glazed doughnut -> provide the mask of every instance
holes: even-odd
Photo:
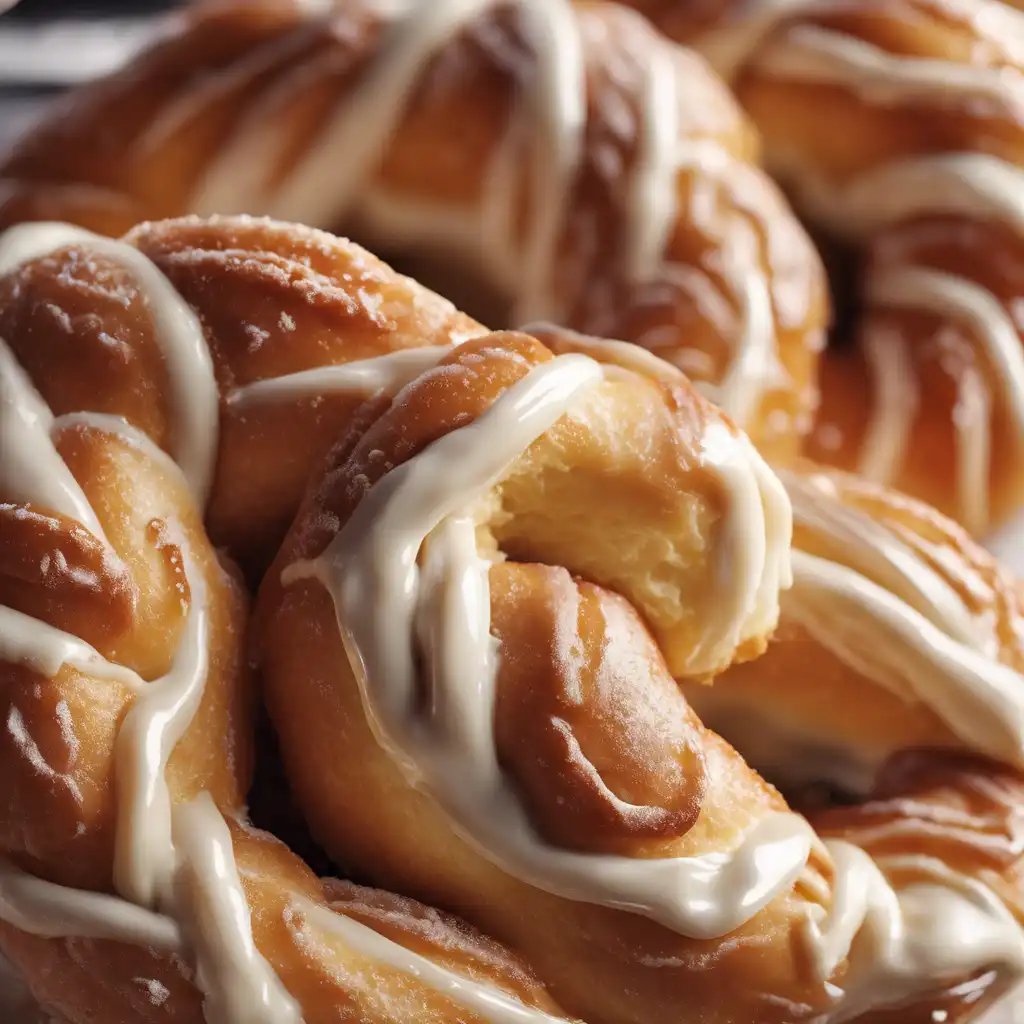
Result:
[[[282,2],[204,4],[124,72],[78,92],[0,163],[0,223],[56,219],[119,235],[141,218],[198,214],[264,214],[343,231],[394,258],[495,327],[546,318],[600,335],[639,342],[679,365],[773,456],[793,454],[816,406],[815,368],[828,308],[820,260],[775,185],[757,168],[758,141],[729,92],[697,56],[671,44],[634,13],[609,3],[560,0],[454,0],[384,5],[368,0],[304,5]]]
[[[1002,896],[1016,881],[1021,851],[1013,840],[995,866],[946,849],[941,808],[973,783],[1008,779],[998,827],[1016,822],[1024,747],[1019,610],[1006,587],[982,609],[949,600],[949,621],[991,631],[984,657],[950,639],[931,654],[951,662],[940,712],[955,721],[962,749],[1001,758],[910,791],[898,809],[909,825],[873,858],[854,823],[827,818],[817,833],[686,702],[674,678],[696,690],[727,663],[726,692],[759,673],[768,609],[788,575],[789,501],[752,447],[668,365],[633,346],[597,341],[554,328],[530,328],[538,339],[511,333],[467,342],[411,384],[362,432],[332,453],[321,483],[310,491],[261,590],[257,622],[267,700],[295,791],[316,835],[332,855],[377,882],[454,910],[523,953],[564,1009],[598,1024],[676,1019],[699,1021],[885,1020],[893,1007],[916,1022],[941,1004],[950,1020],[968,1020],[1024,971],[1020,900]],[[788,481],[797,501],[796,595],[805,597],[828,550],[812,543],[815,520],[800,507],[802,476]],[[949,732],[901,677],[907,724],[884,753]],[[956,528],[933,513],[922,528],[937,560],[945,536],[987,580],[997,570]],[[917,684],[928,650],[909,662],[907,637],[878,613],[899,663]],[[880,606],[905,608],[896,562],[876,587]],[[887,565],[892,550],[874,542],[884,523],[870,515],[864,562]],[[772,709],[778,687],[769,671],[765,695],[744,694],[747,707]],[[831,647],[794,677],[806,694]],[[875,682],[855,681],[834,719]],[[855,601],[836,583],[832,603]]]
[[[808,467],[780,471],[794,510],[793,587],[783,596],[781,624],[764,656],[751,666],[734,666],[710,687],[687,687],[688,696],[704,722],[741,748],[753,765],[789,788],[824,782],[851,796],[864,797],[888,759],[908,749],[954,750],[1021,767],[1024,726],[1019,692],[1024,666],[1024,608],[1016,585],[961,529],[924,504],[846,474]],[[810,689],[803,683],[812,673],[816,684]]]
[[[440,298],[394,273],[363,250],[325,235],[264,222],[237,220],[143,226],[119,243],[60,225],[28,225],[0,239],[0,683],[5,727],[0,735],[0,947],[46,1009],[73,1024],[134,1024],[171,1020],[188,1024],[326,1024],[344,1019],[401,1024],[409,1020],[535,1024],[563,1018],[530,970],[502,947],[448,916],[401,898],[316,877],[282,842],[251,827],[243,813],[253,759],[252,718],[256,694],[246,652],[247,598],[238,574],[207,536],[202,515],[219,507],[219,544],[257,554],[277,538],[265,523],[249,530],[224,487],[268,457],[282,471],[283,501],[298,504],[289,457],[310,466],[357,418],[358,401],[419,374],[406,349],[415,344],[427,365],[479,327]],[[288,441],[300,454],[276,452],[261,411],[286,396],[290,411]],[[303,370],[320,374],[314,399]]]
[[[1024,266],[1024,99],[1024,13],[998,0],[730,0],[699,5],[677,0],[627,0],[670,34],[699,48],[732,85],[763,136],[767,166],[835,259],[832,277],[839,308],[838,336],[823,360],[821,411],[806,450],[809,456],[921,497],[983,536],[1024,499],[1024,364],[1018,303]]]

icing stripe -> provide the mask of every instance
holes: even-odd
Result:
[[[867,290],[869,301],[890,307],[923,310],[934,315],[964,322],[980,345],[989,373],[995,377],[1001,387],[1018,445],[1024,445],[1024,351],[1015,325],[999,300],[985,289],[963,278],[921,267],[896,267],[871,275]],[[966,526],[980,533],[988,523],[987,496],[991,483],[990,474],[991,416],[984,416],[989,404],[977,391],[988,386],[979,379],[966,394],[961,388],[961,399],[973,398],[972,405],[954,411],[954,420],[960,440],[958,447],[958,475],[960,501],[967,514]],[[903,378],[904,397],[897,399],[894,394],[901,388],[900,379],[890,378],[886,386],[890,393],[876,411],[876,417],[912,400],[906,394],[907,378]],[[887,439],[887,444],[905,449],[909,425],[904,417],[891,424],[903,433]],[[867,434],[871,438],[886,426],[876,420]],[[964,489],[967,484],[973,490],[983,483],[981,492],[973,495]]]
[[[227,402],[230,408],[241,410],[257,405],[343,393],[370,394],[381,392],[392,395],[424,372],[437,364],[450,349],[446,347],[427,347],[398,351],[374,358],[318,368],[256,382],[236,389],[228,395]]]
[[[84,674],[119,683],[136,692],[141,692],[147,685],[134,671],[106,660],[90,645],[76,637],[6,606],[0,606],[0,659],[8,663],[23,665],[48,678],[55,678],[65,665]]]
[[[152,261],[133,246],[101,237],[72,226],[44,223],[20,225],[6,232],[0,239],[0,275],[8,273],[27,261],[47,255],[60,248],[79,247],[110,259],[128,270],[140,288],[153,321],[155,334],[165,361],[170,389],[174,429],[174,455],[201,508],[205,505],[215,469],[219,422],[219,392],[203,329],[196,315]],[[0,367],[4,377],[8,376],[5,368]]]
[[[172,800],[165,777],[169,757],[189,727],[202,701],[209,664],[209,621],[205,580],[192,564],[187,545],[181,543],[180,548],[190,592],[189,612],[171,670],[162,678],[148,684],[121,723],[115,747],[118,812],[114,862],[114,885],[123,896],[145,907],[166,903],[175,872],[176,853],[171,833]]]
[[[1003,110],[1016,111],[1018,118],[1024,111],[1024,85],[998,68],[954,63],[946,60],[894,55],[854,36],[810,25],[798,25],[792,27],[757,53],[755,61],[758,71],[790,81],[836,85],[851,89],[860,97],[870,102],[893,104],[936,98],[939,102],[982,103]]]
[[[179,927],[173,919],[134,905],[118,897],[66,888],[26,874],[5,858],[0,857],[0,919],[26,933],[49,938],[77,937],[118,941],[166,952],[180,952],[183,948]]]
[[[846,567],[797,550],[793,552],[794,586],[786,602],[786,611],[820,643],[869,680],[905,699],[917,701],[934,711],[969,748],[1011,765],[1024,768],[1024,679],[1018,673],[953,640],[915,610],[878,585]]]
[[[450,999],[452,1003],[491,1024],[541,1024],[545,1022],[564,1021],[561,1017],[555,1018],[541,1010],[527,1006],[512,996],[496,988],[478,983],[462,975],[456,974],[409,950],[359,922],[338,912],[331,911],[308,901],[299,901],[294,906],[292,927],[304,934],[311,927],[318,931],[341,939],[347,947],[377,963],[386,964],[394,969],[414,978]]]
[[[875,395],[875,406],[862,441],[859,473],[867,479],[879,483],[891,482],[902,466],[908,449],[913,426],[920,404],[920,393],[912,362],[902,335],[896,331],[874,329],[867,332],[862,341],[864,356]]]
[[[208,995],[204,1002],[204,1013],[209,1022],[236,1021],[240,1024],[301,1024],[301,1011],[254,943],[249,906],[236,864],[230,831],[208,792],[191,802],[174,808],[174,843],[181,853],[182,867],[176,880],[176,900],[185,910],[183,916],[195,955],[198,985]]]
[[[51,436],[53,416],[4,341],[0,338],[0,480],[6,497],[18,504],[31,505],[66,516],[80,523],[98,538],[106,542],[105,534],[93,509],[54,445]]]

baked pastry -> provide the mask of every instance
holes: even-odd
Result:
[[[33,219],[69,221],[116,236],[144,218],[199,214],[258,213],[339,230],[385,253],[495,327],[548,318],[599,335],[640,342],[685,369],[774,457],[793,453],[816,405],[815,365],[828,309],[820,260],[774,184],[757,168],[759,142],[729,92],[698,57],[669,43],[633,12],[604,2],[573,5],[569,0],[437,0],[407,5],[351,0],[338,4],[250,3],[203,5],[121,74],[77,92],[0,164],[0,224]]]
[[[136,1024],[150,1020],[326,1024],[342,1013],[393,1024],[412,1018],[534,1024],[571,1013],[590,1022],[864,1020],[970,1018],[1024,969],[1016,824],[1021,803],[1020,599],[955,526],[865,485],[790,475],[786,490],[748,440],[672,367],[637,347],[538,326],[533,334],[492,334],[356,247],[315,232],[247,218],[145,224],[119,243],[55,225],[24,225],[0,241],[0,435],[5,505],[0,506],[0,680],[7,705],[0,755],[6,798],[0,806],[0,945],[45,1004],[77,1024]],[[743,662],[771,665],[787,641],[764,650],[790,573],[791,508],[797,509],[796,599],[818,562],[877,578],[881,607],[909,615],[924,571],[958,560],[971,591],[936,591],[938,651],[963,670],[947,672],[944,708],[910,707],[868,803],[801,816],[691,709],[673,677],[742,686]],[[288,848],[252,828],[240,813],[253,752],[242,587],[201,524],[203,494],[217,510],[222,475],[241,475],[257,459],[284,460],[264,433],[231,434],[265,403],[280,404],[313,483],[263,587],[252,638],[288,776],[318,839],[359,875],[458,912],[527,958],[405,898],[317,879]],[[861,547],[818,527],[846,510],[869,512]],[[255,573],[276,535],[270,527],[236,533]],[[913,571],[876,532],[885,529],[934,566]],[[916,741],[956,746],[958,761],[907,756]],[[895,628],[879,651],[917,680]],[[870,684],[854,672],[835,701],[873,700]],[[234,519],[222,509],[219,545],[235,545]],[[786,709],[791,703],[766,672],[766,695]],[[843,638],[816,656],[826,667]]]
[[[747,442],[691,394],[682,374],[631,349],[539,327],[535,335],[470,341],[415,381],[332,454],[321,483],[310,491],[262,588],[257,618],[267,702],[297,796],[315,833],[333,856],[381,883],[452,908],[524,953],[562,1006],[588,1021],[772,1021],[970,1019],[1024,971],[1018,816],[1024,761],[1024,705],[1019,598],[959,528],[877,488],[865,488],[862,544],[829,532],[853,496],[804,507],[818,477],[791,476],[797,519],[794,600],[810,603],[826,624],[849,623],[833,643],[807,644],[799,673],[769,673],[742,693],[749,710],[817,706],[816,672],[829,669],[837,646],[875,640],[882,681],[904,700],[856,809],[802,817],[694,712],[673,680],[691,680],[693,689],[733,662],[723,681],[727,696],[795,649],[785,640],[756,661],[786,571],[790,505]],[[833,706],[820,735],[827,751],[836,735],[875,754],[870,712],[845,729],[843,717],[882,703],[874,674],[851,670],[823,695]],[[913,611],[929,561],[966,569],[961,588],[926,592],[946,616]],[[940,659],[950,662],[936,697],[925,689]],[[940,753],[909,758],[916,744],[936,739]],[[990,585],[987,597],[967,569]]]
[[[203,526],[203,510],[221,508],[219,544],[254,550],[222,488],[266,459],[282,468],[288,498],[289,461],[264,429],[233,421],[289,394],[291,458],[314,459],[327,431],[343,430],[336,405],[344,396],[351,420],[354,390],[414,373],[403,347],[456,342],[479,328],[443,300],[395,274],[361,249],[317,233],[262,222],[145,225],[121,243],[55,224],[17,228],[0,239],[0,696],[5,727],[0,735],[0,947],[47,1009],[74,1024],[136,1024],[172,1020],[186,1024],[325,1024],[343,1019],[399,1024],[421,1020],[538,1024],[562,1018],[530,971],[505,949],[452,918],[399,897],[317,877],[286,845],[251,826],[242,815],[254,753],[251,722],[255,693],[245,649],[248,598],[232,565],[217,553]],[[319,366],[319,394],[310,401],[302,376],[264,377]],[[347,381],[325,364],[363,359]]]
[[[982,536],[1020,503],[1024,487],[1024,358],[1018,302],[1024,257],[1022,243],[1024,172],[1021,104],[1024,61],[1024,13],[998,0],[732,0],[695,4],[680,0],[627,0],[675,38],[695,45],[730,82],[764,139],[766,163],[830,255],[839,316],[835,338],[823,361],[821,412],[807,450],[811,457],[918,495]]]

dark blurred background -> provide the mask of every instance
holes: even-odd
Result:
[[[0,151],[35,119],[51,97],[69,86],[113,70],[155,34],[161,20],[176,4],[170,0],[24,0],[0,17]]]

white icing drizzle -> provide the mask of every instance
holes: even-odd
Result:
[[[447,347],[425,347],[393,352],[382,356],[338,365],[331,365],[255,382],[235,389],[226,397],[229,407],[240,410],[259,404],[284,402],[344,393],[366,394],[381,393],[394,395],[413,379],[434,366],[451,350]]]
[[[766,390],[787,378],[777,355],[773,305],[768,282],[759,268],[760,258],[747,225],[736,225],[724,240],[719,269],[730,283],[733,296],[740,306],[741,332],[737,338],[728,369],[719,384],[699,383],[700,390],[725,411],[742,427],[749,423]],[[741,184],[732,182],[731,175],[737,160],[715,141],[699,140],[679,145],[676,162],[679,168],[693,173],[689,219],[697,222],[710,216],[712,223],[717,216],[714,190],[720,188],[732,190],[734,204],[742,210],[744,203]],[[708,224],[709,234],[717,234],[719,230]]]
[[[980,535],[991,520],[989,507],[991,452],[991,431],[988,426],[992,415],[990,393],[985,381],[978,369],[968,368],[958,381],[958,400],[953,412],[953,421],[956,429],[957,451],[956,459],[959,502],[959,519],[974,536]]]
[[[826,225],[837,237],[860,242],[884,229],[921,216],[939,214],[1001,224],[1024,237],[1024,194],[1021,189],[1022,170],[994,156],[981,153],[948,153],[904,158],[869,169],[846,182],[835,182],[816,175],[810,167],[791,165],[792,161],[781,158],[780,176],[792,181],[800,207],[818,224]]]
[[[20,225],[7,231],[0,239],[0,275],[9,273],[25,262],[47,255],[60,248],[74,246],[110,259],[129,270],[144,294],[167,369],[175,434],[174,455],[200,506],[204,506],[211,485],[216,462],[219,421],[219,394],[212,362],[202,327],[195,313],[151,260],[131,245],[108,239],[69,225],[43,223]],[[6,368],[0,367],[0,372],[7,378]]]
[[[921,99],[932,99],[944,104],[953,101],[965,104],[987,104],[999,111],[1010,107],[1020,113],[1024,105],[1024,86],[999,68],[957,63],[945,60],[892,55],[857,37],[813,25],[795,25],[756,52],[755,62],[758,71],[791,81],[836,85],[850,89],[868,102],[894,104]]]
[[[400,124],[410,96],[430,60],[476,18],[498,5],[499,0],[436,0],[432,3],[404,4],[394,12],[388,38],[356,93],[345,96],[316,144],[281,183],[271,190],[268,180],[275,147],[264,122],[254,120],[228,142],[189,204],[197,211],[224,212],[260,209],[281,219],[318,224],[338,224],[369,185],[388,142]],[[510,124],[508,141],[499,149],[507,164],[489,177],[502,185],[501,195],[484,196],[484,207],[498,205],[507,217],[521,159],[520,149],[511,143],[530,128],[536,129],[531,150],[531,213],[525,240],[520,243],[511,232],[485,233],[480,237],[504,239],[510,250],[502,253],[502,261],[515,269],[505,279],[519,281],[516,321],[551,314],[550,278],[561,231],[565,199],[579,165],[586,112],[582,49],[571,6],[566,0],[515,0],[527,19],[538,61]]]
[[[207,995],[203,1008],[209,1022],[236,1021],[240,1024],[301,1024],[301,1011],[269,964],[255,946],[248,903],[235,862],[231,833],[209,794],[203,793],[194,802],[177,806],[174,812],[174,842],[183,860],[175,882],[176,900],[191,909],[185,915],[189,937],[195,953],[197,984]]]
[[[796,522],[827,540],[833,552],[827,558],[801,550],[793,552],[794,586],[784,600],[784,614],[801,624],[824,647],[867,679],[905,700],[926,705],[972,750],[1018,767],[1024,766],[1024,677],[998,661],[999,647],[995,634],[985,636],[956,592],[892,535],[860,510],[843,505],[826,478],[801,479],[790,473],[784,478],[791,495]]]
[[[503,476],[523,451],[573,407],[574,400],[601,381],[600,367],[584,356],[567,354],[534,369],[473,423],[450,433],[376,483],[326,550],[314,561],[294,564],[282,576],[285,583],[317,578],[332,595],[342,636],[358,677],[368,717],[382,743],[413,784],[426,790],[445,808],[462,835],[501,868],[533,885],[569,899],[600,904],[643,915],[687,935],[702,938],[721,936],[744,923],[795,881],[808,859],[812,841],[808,825],[794,814],[774,814],[757,823],[735,849],[690,857],[643,859],[573,853],[549,846],[534,831],[516,793],[499,767],[493,734],[495,672],[487,567],[478,555],[473,522],[465,510]],[[787,558],[767,548],[788,535],[788,504],[781,494],[781,508],[759,490],[758,458],[725,427],[704,445],[707,467],[719,474],[731,492],[725,546],[734,601],[726,599],[724,615],[748,612],[766,588],[779,587]],[[419,716],[414,641],[418,635],[433,688],[428,719]],[[725,622],[714,639],[724,642],[742,628]],[[759,577],[751,583],[746,577],[756,565]],[[422,569],[416,559],[425,548]]]
[[[46,936],[110,939],[176,951],[181,949],[179,919],[191,923],[176,897],[175,886],[182,876],[211,878],[210,860],[219,872],[216,907],[199,900],[191,913],[204,916],[204,925],[219,921],[233,867],[229,836],[226,848],[212,816],[226,829],[216,810],[198,810],[182,825],[183,849],[176,846],[171,834],[172,800],[165,778],[166,761],[200,706],[208,667],[208,617],[205,579],[192,565],[187,543],[176,543],[190,595],[185,629],[169,673],[155,682],[145,682],[127,668],[111,664],[81,640],[9,608],[0,608],[0,657],[53,678],[65,665],[130,687],[135,698],[118,735],[116,753],[118,809],[114,873],[118,896],[73,890],[32,877],[5,859],[0,859],[0,918],[28,933]],[[206,492],[216,450],[217,388],[205,339],[194,316],[155,266],[138,250],[57,225],[17,228],[0,239],[0,273],[46,254],[52,246],[78,245],[112,255],[136,276],[149,304],[186,423],[178,453],[194,471],[189,484],[202,497]],[[76,519],[106,543],[98,518],[54,445],[51,435],[78,427],[110,433],[137,448],[184,482],[183,471],[143,434],[118,417],[81,412],[55,420],[6,345],[0,344],[0,491],[22,503],[33,502]],[[198,929],[199,982],[219,1024],[296,1024],[298,1017],[253,958],[239,960],[241,923],[236,919],[231,927]],[[202,442],[194,433],[205,426],[213,389],[211,437]],[[199,827],[206,825],[206,846]]]
[[[0,659],[8,663],[23,665],[48,678],[55,678],[64,666],[91,676],[116,682],[140,693],[147,685],[134,671],[106,660],[91,646],[78,638],[6,606],[0,606]]]
[[[1024,766],[1024,679],[1017,672],[951,639],[918,612],[864,576],[836,563],[797,550],[793,554],[794,586],[786,602],[786,611],[836,656],[874,683],[907,700],[919,702],[934,711],[969,748],[1019,768]]]
[[[172,799],[165,780],[168,759],[193,719],[202,699],[208,668],[209,628],[205,582],[201,573],[191,566],[187,545],[181,544],[183,568],[191,593],[187,619],[171,669],[165,676],[147,685],[125,717],[118,734],[115,748],[118,812],[114,862],[114,879],[117,890],[128,899],[143,906],[158,905],[166,901],[179,855],[171,836]]]
[[[344,97],[316,144],[280,182],[271,183],[280,143],[262,117],[245,124],[221,150],[189,203],[196,212],[265,212],[280,219],[335,226],[351,214],[377,245],[453,251],[484,272],[513,305],[512,324],[537,319],[563,320],[566,312],[555,285],[555,272],[569,196],[582,159],[586,110],[585,66],[579,30],[568,0],[434,0],[430,3],[400,3],[388,14],[396,20],[371,69],[353,93]],[[444,206],[387,192],[374,179],[381,156],[401,122],[409,99],[428,62],[475,19],[502,5],[520,8],[527,21],[537,66],[524,82],[504,139],[496,146],[477,210]],[[623,205],[626,226],[624,272],[631,282],[644,283],[665,272],[665,247],[677,214],[678,171],[690,168],[719,179],[732,158],[716,144],[702,141],[681,145],[676,66],[671,46],[658,38],[645,54],[639,95],[640,123],[635,160],[624,172]],[[755,252],[736,251],[726,259],[744,320],[730,370],[713,396],[741,426],[749,421],[765,391],[782,373],[774,352],[776,337],[770,289]],[[514,222],[525,140],[529,142],[529,211],[524,231]]]
[[[713,33],[709,43],[728,43],[728,73],[737,74],[742,64],[785,81],[835,85],[849,89],[868,104],[888,105],[928,101],[1020,115],[1024,107],[1024,89],[1018,77],[996,67],[891,54],[855,36],[807,24],[797,24],[766,38],[783,20],[798,13],[821,14],[821,9],[798,0],[765,4],[762,11]],[[844,239],[861,242],[883,229],[922,215],[959,216],[1008,226],[1024,238],[1024,179],[1021,169],[986,153],[927,154],[890,162],[840,182],[826,180],[803,160],[778,151],[770,157],[778,176],[789,184],[803,212]],[[969,321],[989,357],[1020,441],[1024,441],[1024,355],[1017,329],[1002,302],[975,283],[919,267],[880,270],[867,282],[868,301],[928,310],[942,317]],[[988,495],[993,405],[976,380],[962,388],[958,413],[957,489],[963,522],[975,533],[983,532],[989,524]],[[912,374],[906,371],[900,378],[878,379],[875,413],[862,443],[862,466],[872,478],[884,482],[896,479],[913,421],[909,410],[916,399]],[[1020,15],[1008,10],[997,37],[1011,43],[1024,37]],[[877,369],[900,358],[879,341],[867,359]]]
[[[716,670],[717,666],[727,664],[746,636],[770,631],[776,622],[778,594],[791,586],[792,578],[789,551],[792,535],[792,511],[784,488],[745,435],[737,434],[723,423],[710,423],[701,438],[701,466],[719,481],[727,496],[729,510],[722,522],[718,542],[722,547],[711,603],[716,613],[714,626],[709,620],[684,669],[694,677]]]
[[[586,335],[564,326],[546,322],[537,322],[521,326],[520,330],[529,335],[534,335],[544,342],[550,335],[569,343],[574,351],[591,357],[601,364],[606,378],[615,372],[616,365],[637,375],[671,387],[686,386],[690,383],[681,370],[643,347],[630,343]]]
[[[5,342],[0,338],[0,468],[9,498],[19,504],[30,505],[61,514],[77,521],[96,536],[105,541],[103,530],[90,504],[56,449],[51,438],[53,416]]]
[[[831,986],[836,1001],[827,1018],[830,1024],[856,1019],[875,1008],[898,1006],[929,991],[936,981],[959,982],[982,971],[997,970],[1015,975],[1024,974],[1024,934],[1009,910],[988,886],[958,873],[938,860],[921,856],[888,858],[876,864],[863,850],[841,840],[826,843],[836,869],[831,910],[812,907],[804,934],[818,977],[825,982],[844,959],[851,959],[841,990]],[[894,884],[887,877],[907,876]]]
[[[895,331],[876,330],[868,331],[862,342],[864,356],[875,392],[875,409],[864,436],[858,470],[867,479],[882,483],[892,480],[902,465],[908,448],[913,425],[920,404],[920,396],[912,362],[902,335]]]
[[[995,629],[986,629],[951,586],[886,527],[861,510],[844,504],[828,476],[781,475],[792,500],[795,523],[827,549],[828,557],[793,551],[794,586],[783,602],[784,615],[800,623],[811,636],[857,672],[905,700],[919,702],[933,710],[970,749],[1018,766],[1024,765],[1024,677],[996,661],[1001,649]],[[896,1006],[930,990],[936,981],[956,982],[987,969],[1024,974],[1024,935],[1010,911],[988,886],[928,857],[887,858],[876,864],[865,852],[847,842],[826,843],[835,868],[830,911],[812,906],[805,934],[818,977],[826,982],[844,959],[850,962],[840,990],[830,983],[836,1002],[827,1017],[830,1024],[851,1020],[875,1008]]]
[[[721,77],[730,82],[734,82],[753,56],[763,44],[786,20],[808,9],[813,2],[815,9],[821,10],[827,0],[755,0],[751,2],[740,1],[740,9],[731,14],[727,23],[703,33],[693,44],[708,60]]]
[[[982,626],[953,587],[885,526],[860,510],[844,504],[832,480],[824,474],[807,475],[780,469],[778,473],[790,498],[795,523],[802,528],[813,531],[841,556],[843,563],[861,574],[876,580],[900,600],[910,605],[941,630],[958,642],[974,648],[992,659],[998,659],[1000,644],[995,631]]]
[[[630,253],[628,263],[631,278],[640,281],[653,279],[661,264],[669,234],[677,212],[676,183],[677,152],[681,130],[673,54],[667,47],[656,45],[649,50],[641,109],[642,132],[639,141],[637,162],[632,172],[629,221],[634,226],[629,239]]]
[[[1007,407],[1018,436],[1024,439],[1024,349],[1012,320],[1002,305],[990,292],[959,277],[934,270],[916,267],[892,268],[873,276],[869,286],[869,299],[881,304],[905,308],[921,309],[965,322],[982,345],[985,357],[995,376],[1005,384]]]
[[[67,888],[27,874],[5,858],[0,857],[0,919],[26,933],[49,938],[77,937],[118,941],[175,953],[182,949],[179,926],[173,919],[132,904],[116,896]]]
[[[887,268],[872,275],[867,286],[868,300],[884,306],[923,310],[935,315],[963,322],[980,345],[991,376],[997,380],[1002,390],[1018,444],[1024,447],[1024,351],[1016,326],[1002,304],[987,290],[960,277],[930,269],[912,266]],[[974,385],[973,408],[966,407],[955,411],[954,420],[961,441],[958,447],[961,503],[967,515],[965,524],[975,532],[983,530],[988,521],[987,496],[990,485],[990,453],[991,417],[987,415],[987,396],[976,392],[984,383],[979,379]],[[885,443],[899,451],[905,449],[911,424],[907,417],[892,418],[888,426],[894,433]],[[981,484],[981,493],[972,495],[964,488],[965,483],[973,489]],[[908,400],[889,395],[888,401],[892,406]],[[895,393],[899,388],[895,378],[888,385]],[[884,424],[873,428],[869,435],[886,428]],[[888,407],[884,401],[878,405],[884,415]],[[961,389],[961,400],[972,398]],[[884,483],[889,478],[875,477]]]
[[[293,926],[302,931],[312,929],[341,939],[347,947],[375,962],[385,964],[445,995],[453,1004],[472,1013],[489,1024],[540,1024],[544,1022],[565,1021],[536,1008],[527,1006],[515,997],[489,985],[481,984],[445,968],[391,940],[355,919],[307,901],[294,904],[293,915],[299,921]]]

